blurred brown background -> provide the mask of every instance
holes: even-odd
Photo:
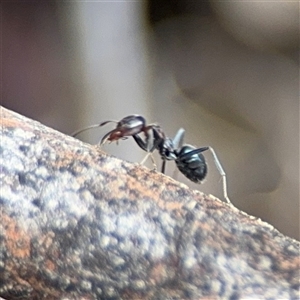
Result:
[[[171,138],[181,126],[186,129],[186,142],[200,147],[210,145],[215,149],[227,174],[229,195],[233,203],[239,208],[270,223],[286,235],[299,239],[299,2],[253,2],[245,1],[209,2],[181,0],[150,0],[134,2],[68,2],[58,1],[22,2],[7,1],[1,4],[2,68],[1,104],[6,107],[38,120],[47,125],[69,134],[80,127],[112,119],[118,120],[127,115],[135,113],[144,115],[150,123],[159,122]],[[221,182],[210,155],[206,152],[209,168],[207,179],[201,186],[189,182],[183,175],[174,173],[174,162],[168,162],[167,173],[194,188],[222,198]],[[117,145],[106,145],[105,150],[123,159],[138,162],[146,155],[131,138]],[[112,127],[107,126],[79,136],[87,142],[95,143]]]

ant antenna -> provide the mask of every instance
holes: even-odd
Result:
[[[89,125],[91,126],[85,127],[76,131],[71,134],[71,136],[75,137],[79,134],[90,129],[100,127],[106,125],[106,124],[111,122],[115,123],[119,123],[116,121],[110,120],[112,121],[106,121],[99,124]]]

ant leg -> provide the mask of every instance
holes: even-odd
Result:
[[[155,145],[151,145],[153,146],[149,149],[149,141],[144,142],[141,137],[137,135],[133,135],[133,137],[136,142],[140,148],[147,152],[147,154],[141,162],[143,165],[148,158],[150,156],[152,163],[154,167],[154,170],[158,169],[157,168],[155,161],[152,154],[155,149]]]
[[[149,152],[148,150],[148,146],[147,142],[144,142],[141,137],[137,135],[133,135],[132,137],[133,137],[135,141],[141,149],[147,152]]]
[[[209,149],[213,156],[215,164],[222,178],[223,184],[223,193],[224,197],[228,204],[232,205],[232,204],[228,196],[227,191],[227,183],[226,174],[215,152],[213,148],[211,147],[209,147]]]
[[[165,174],[165,169],[166,161],[167,160],[163,159],[161,171],[162,174]]]
[[[153,157],[152,152],[148,152],[147,154],[141,162],[142,163],[139,163],[143,165],[150,155],[150,157],[155,171],[156,169],[157,171],[157,166]]]

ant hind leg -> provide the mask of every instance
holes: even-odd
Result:
[[[215,164],[222,178],[223,186],[223,195],[228,204],[232,205],[232,204],[228,196],[227,189],[227,183],[226,174],[215,152],[213,148],[211,147],[209,147],[210,152],[211,152],[214,159]]]

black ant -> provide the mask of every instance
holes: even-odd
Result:
[[[186,144],[182,146],[185,130],[181,128],[178,131],[174,139],[167,137],[159,125],[155,124],[146,125],[146,119],[139,115],[131,115],[124,118],[120,121],[105,121],[105,122],[87,127],[73,133],[72,136],[75,136],[82,132],[92,128],[100,127],[108,123],[113,122],[117,124],[116,128],[104,135],[99,144],[102,145],[107,141],[115,141],[132,136],[140,148],[149,153],[142,162],[143,163],[150,154],[153,162],[155,164],[152,154],[157,149],[163,161],[161,172],[164,173],[166,160],[175,160],[177,167],[187,178],[196,183],[200,183],[207,175],[207,165],[202,152],[209,150],[213,156],[215,164],[223,180],[223,193],[224,197],[229,204],[232,204],[227,194],[227,188],[226,175],[216,154],[212,147],[208,147],[196,148],[193,146]],[[145,141],[138,135],[143,132],[146,138]],[[152,131],[151,135],[148,133]]]

